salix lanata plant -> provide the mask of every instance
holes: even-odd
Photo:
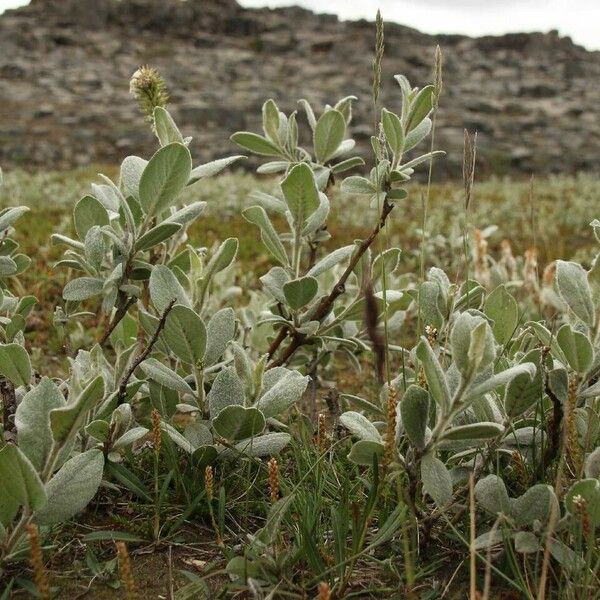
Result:
[[[0,313],[0,390],[5,421],[0,456],[0,545],[3,560],[11,559],[19,551],[27,526],[34,520],[42,526],[68,519],[86,506],[99,488],[106,464],[121,462],[131,446],[141,446],[149,434],[150,412],[155,408],[161,415],[160,427],[170,440],[189,454],[191,467],[199,470],[217,458],[274,455],[290,441],[286,432],[265,430],[282,427],[275,418],[299,399],[308,383],[300,373],[283,368],[265,373],[265,358],[255,364],[235,341],[238,323],[234,310],[211,298],[222,272],[236,259],[238,240],[230,237],[211,252],[187,244],[187,228],[201,215],[206,203],[181,204],[178,199],[185,188],[216,173],[240,158],[236,156],[193,167],[188,145],[164,106],[153,106],[152,125],[161,147],[149,161],[134,156],[124,159],[117,184],[105,177],[74,208],[75,239],[55,234],[52,241],[68,246],[58,267],[68,267],[77,274],[63,289],[65,305],[56,318],[68,328],[69,321],[94,314],[85,310],[95,304],[103,318],[98,343],[70,359],[70,375],[62,381],[34,374],[24,343],[25,320],[36,299],[16,297],[3,282],[28,267],[30,260],[18,252],[18,245],[10,236],[12,224],[28,210],[24,206],[0,211]],[[144,106],[164,97],[155,93],[162,84],[140,86],[137,73],[132,89],[149,94]],[[152,69],[144,74],[146,78],[159,77]]]
[[[365,308],[364,286],[372,278],[377,283],[383,274],[380,263],[391,271],[397,266],[400,249],[392,248],[372,259],[371,248],[396,203],[407,198],[405,186],[418,166],[440,153],[432,152],[404,162],[405,155],[427,137],[432,125],[429,115],[433,108],[433,86],[413,89],[404,76],[396,76],[402,95],[402,115],[382,110],[382,125],[385,136],[384,146],[378,136],[373,136],[372,143],[377,162],[368,177],[350,176],[342,181],[341,189],[344,194],[366,198],[374,206],[381,202],[380,213],[375,226],[367,238],[319,257],[315,251],[316,244],[328,238],[325,228],[329,211],[328,188],[336,174],[363,164],[359,158],[338,159],[353,149],[354,141],[346,138],[354,97],[346,97],[333,106],[327,106],[318,119],[312,106],[305,100],[300,101],[312,132],[313,148],[307,149],[298,145],[296,113],[286,117],[271,99],[263,105],[263,135],[246,132],[238,132],[231,138],[245,150],[273,159],[257,169],[260,173],[284,171],[277,195],[254,193],[250,199],[257,203],[243,212],[244,217],[259,228],[263,244],[278,264],[261,278],[264,289],[272,298],[271,309],[261,320],[275,329],[268,351],[271,367],[287,364],[301,347],[322,348],[321,356],[330,353],[332,346],[345,351],[351,356],[368,347],[368,337],[357,322],[363,319]],[[289,230],[278,233],[268,214],[285,216]],[[396,309],[389,303],[385,307],[379,291],[376,312]],[[300,361],[305,362],[310,356],[304,355]]]

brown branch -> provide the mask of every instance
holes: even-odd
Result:
[[[123,403],[125,399],[129,380],[135,371],[144,360],[148,357],[160,334],[165,325],[167,316],[175,304],[177,299],[173,299],[165,309],[160,319],[156,329],[149,341],[146,347],[135,359],[121,380],[119,387],[117,399],[117,406]]]
[[[119,323],[120,323],[127,313],[128,309],[135,303],[137,299],[135,297],[131,297],[122,304],[117,310],[112,320],[103,334],[98,341],[99,345],[103,346],[106,342]]]
[[[359,245],[358,249],[352,257],[348,266],[335,285],[328,296],[322,300],[315,312],[311,317],[311,321],[321,321],[330,311],[334,303],[338,297],[345,293],[345,285],[348,279],[365,253],[372,244],[383,227],[394,205],[384,200],[382,211],[377,224],[369,236]],[[292,341],[283,352],[280,358],[271,361],[267,368],[271,368],[286,364],[293,354],[302,346],[309,343],[309,339],[306,335],[291,331]],[[284,335],[279,343],[279,346],[286,337]],[[279,348],[276,345],[273,354]]]
[[[561,442],[561,429],[564,414],[561,401],[553,392],[549,383],[547,370],[544,368],[544,385],[545,391],[552,402],[553,408],[553,414],[548,425],[548,434],[549,442],[536,473],[536,479],[541,480],[546,469],[559,454]]]
[[[4,441],[16,441],[17,430],[16,432],[15,416],[17,405],[15,390],[14,385],[7,378],[0,378],[0,396],[2,400],[3,437]]]
[[[283,326],[279,331],[278,335],[273,341],[269,347],[268,352],[268,359],[270,360],[274,355],[283,341],[284,341],[288,334],[288,326]]]

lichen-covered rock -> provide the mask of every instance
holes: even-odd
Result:
[[[349,93],[359,96],[352,128],[361,154],[368,156],[371,123],[370,80],[374,27],[366,21],[342,22],[332,15],[320,15],[298,8],[244,10],[233,0],[34,0],[29,6],[0,15],[0,163],[68,167],[93,161],[113,162],[124,153],[144,154],[153,144],[124,83],[140,64],[149,63],[163,71],[174,91],[170,107],[186,135],[193,135],[192,152],[205,162],[230,151],[229,135],[239,129],[256,130],[260,125],[256,116],[264,98],[272,95],[284,111],[291,111],[297,98],[304,97],[321,106]],[[384,103],[396,93],[392,76],[401,71],[419,86],[430,80],[433,51],[438,42],[444,50],[446,84],[439,113],[436,143],[449,154],[436,165],[435,175],[461,177],[462,128],[478,129],[478,172],[565,172],[596,168],[600,158],[597,142],[600,132],[600,87],[588,84],[600,77],[600,52],[588,52],[555,32],[509,35],[474,39],[453,35],[430,36],[400,25],[386,25],[386,56],[383,63]]]

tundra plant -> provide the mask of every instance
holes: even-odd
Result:
[[[383,109],[371,143],[375,163],[366,176],[351,175],[342,180],[339,189],[375,215],[366,239],[335,248],[327,229],[332,191],[342,173],[364,166],[348,133],[355,97],[346,97],[317,116],[308,101],[299,101],[313,136],[310,147],[301,146],[296,112],[286,116],[271,99],[263,105],[263,135],[240,131],[231,138],[241,147],[268,160],[257,171],[280,177],[274,194],[254,193],[242,216],[257,228],[273,263],[246,307],[230,292],[230,274],[238,252],[238,239],[231,237],[211,248],[194,246],[186,233],[207,207],[205,202],[182,203],[182,193],[242,158],[232,156],[194,167],[188,144],[166,108],[166,87],[154,69],[142,68],[131,82],[160,146],[149,161],[133,155],[123,160],[117,182],[104,177],[74,206],[74,238],[56,234],[52,241],[67,248],[58,264],[76,275],[66,283],[54,320],[67,332],[81,319],[96,320],[97,339],[70,357],[68,375],[33,371],[23,332],[36,298],[16,295],[15,278],[31,264],[13,239],[13,224],[28,211],[24,206],[0,211],[0,391],[3,409],[3,435],[0,444],[0,545],[2,562],[22,554],[25,528],[33,521],[45,526],[70,518],[91,502],[103,480],[119,472],[116,466],[161,437],[180,449],[196,480],[216,461],[247,461],[280,453],[292,439],[288,414],[304,394],[317,369],[339,351],[359,367],[358,354],[370,351],[376,358],[380,384],[374,398],[341,393],[345,410],[337,424],[353,438],[345,466],[373,467],[374,478],[355,550],[363,545],[373,509],[385,482],[398,483],[401,504],[386,512],[385,540],[392,536],[409,507],[415,525],[426,537],[439,518],[461,519],[470,489],[488,529],[474,541],[475,550],[502,542],[525,554],[547,550],[565,568],[590,575],[590,567],[571,547],[577,535],[590,545],[600,520],[600,253],[589,270],[577,263],[557,261],[554,280],[545,283],[558,311],[555,323],[526,319],[511,292],[510,277],[499,285],[486,278],[460,280],[435,267],[417,277],[394,277],[400,265],[400,248],[374,247],[396,206],[408,201],[408,184],[417,166],[433,162],[437,150],[407,157],[430,133],[439,91],[438,86],[412,87],[404,76],[398,76],[400,114]],[[291,494],[275,503],[265,528],[249,548],[254,561],[265,554],[294,499]],[[354,551],[349,568],[341,561],[342,590],[356,558]],[[234,561],[236,577],[246,573],[246,560]],[[339,528],[335,539],[345,544],[347,528]],[[383,364],[390,375],[383,383]]]

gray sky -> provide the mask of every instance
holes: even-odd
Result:
[[[321,12],[336,13],[343,19],[374,18],[377,8],[381,9],[384,19],[401,23],[429,33],[461,33],[473,36],[521,31],[546,31],[557,28],[562,34],[571,36],[575,42],[592,49],[600,49],[600,0],[326,0],[238,0],[242,5],[250,7],[267,6],[301,5]],[[0,10],[26,4],[28,0],[0,0]]]

